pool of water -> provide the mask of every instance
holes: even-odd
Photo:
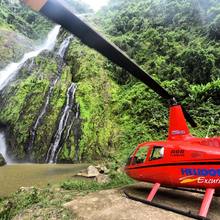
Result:
[[[21,187],[32,187],[30,186],[40,187],[47,186],[47,184],[53,184],[58,183],[71,178],[80,171],[89,166],[85,164],[72,164],[68,165],[48,164],[14,164],[0,167],[0,197],[8,196],[12,193],[17,191]]]

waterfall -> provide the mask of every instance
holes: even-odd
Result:
[[[28,152],[30,155],[30,152],[34,144],[34,143],[36,136],[37,129],[41,122],[41,121],[45,114],[47,110],[50,100],[51,97],[55,86],[59,78],[59,75],[54,81],[53,80],[49,89],[49,91],[47,95],[46,100],[42,109],[37,119],[34,124],[34,125],[31,130],[30,135],[31,135],[28,148]]]
[[[75,156],[74,161],[77,162],[79,161],[79,142],[81,138],[82,133],[81,126],[80,110],[80,105],[78,104],[76,104],[75,120],[74,132],[74,136],[75,152]]]
[[[70,43],[70,40],[74,37],[70,36],[66,38],[62,43],[58,52],[58,55],[62,58],[64,58],[65,54],[66,51]]]
[[[17,63],[12,63],[5,67],[5,69],[1,70],[0,73],[0,91],[15,77],[19,70],[20,70],[27,60],[35,57],[39,55],[42,51],[47,50],[51,50],[54,48],[58,34],[59,34],[60,26],[55,26],[52,31],[48,34],[46,41],[39,47],[35,50],[24,54],[23,58]]]
[[[46,113],[48,106],[54,90],[54,88],[60,78],[64,62],[63,60],[64,56],[72,38],[72,36],[69,36],[64,40],[60,46],[58,54],[62,59],[60,64],[59,65],[57,77],[52,81],[47,95],[46,100],[39,115],[32,128],[30,134],[31,135],[28,148],[28,152],[30,155],[30,150],[31,150],[34,144],[35,139],[38,126],[40,125],[41,121]]]
[[[41,120],[45,114],[50,100],[50,98],[53,92],[55,86],[58,80],[58,76],[54,81],[52,81],[48,94],[46,98],[46,101],[41,112],[40,113],[34,125],[33,130],[35,130],[35,132]]]
[[[11,161],[7,154],[7,148],[5,136],[4,132],[0,132],[0,152],[5,159],[7,163],[11,163]]]
[[[53,143],[52,143],[48,152],[46,161],[50,163],[52,163],[56,162],[57,158],[57,153],[58,153],[61,140],[63,133],[66,127],[69,116],[72,106],[73,102],[72,104],[75,95],[76,89],[77,87],[75,83],[72,83],[68,89],[67,94],[67,98],[65,107],[60,120],[58,128],[55,135]]]
[[[73,107],[69,121],[71,121],[71,122],[67,128],[66,127],[67,131],[65,137],[65,142],[68,142],[71,132],[71,129],[73,132],[74,139],[75,151],[75,156],[74,161],[77,162],[79,161],[79,141],[81,137],[81,127],[80,110],[80,105],[74,102],[73,105]],[[59,154],[62,149],[62,147],[60,147],[57,153],[57,155],[55,159],[56,162]],[[70,150],[71,152],[71,146],[69,146]]]

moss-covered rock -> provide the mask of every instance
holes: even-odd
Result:
[[[48,107],[39,125],[34,145],[31,151],[31,157],[34,161],[43,162],[58,123],[60,113],[65,103],[66,93],[68,85],[71,83],[71,74],[64,68],[59,78],[58,71],[59,58],[49,53],[44,53],[33,60],[28,61],[24,67],[20,71],[16,80],[7,87],[2,96],[0,121],[1,121],[8,125],[10,136],[9,145],[11,146],[9,150],[11,154],[15,156],[16,159],[21,160],[26,159],[29,145],[29,141],[31,134],[31,130],[43,108],[52,82],[57,78],[57,82],[52,93]]]
[[[16,62],[20,59],[21,59],[24,53],[33,49],[33,42],[29,39],[22,35],[10,29],[4,27],[0,27],[0,52],[1,50],[0,57],[0,69],[2,69],[8,64],[12,62]]]
[[[117,123],[117,119],[113,113],[114,97],[118,90],[119,89],[115,82],[109,77],[109,73],[105,66],[105,59],[96,52],[82,45],[75,40],[71,45],[67,55],[67,63],[75,73],[74,79],[76,80],[78,87],[76,97],[77,103],[80,103],[80,110],[82,121],[82,135],[79,146],[79,154],[80,160],[87,160],[101,159],[111,157],[117,147],[118,138],[121,134],[121,130]]]

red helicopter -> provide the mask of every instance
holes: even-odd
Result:
[[[149,75],[116,46],[108,41],[83,21],[70,11],[69,7],[62,1],[56,0],[21,0],[34,10],[39,12],[48,18],[61,26],[79,38],[86,45],[94,49],[113,62],[129,72],[148,86],[164,99],[168,101],[170,107],[169,126],[169,133],[166,141],[158,141],[139,144],[135,151],[130,157],[125,168],[127,175],[136,180],[144,182],[149,182],[154,184],[150,193],[144,201],[134,197],[126,193],[129,198],[149,204],[158,206],[164,208],[199,219],[206,219],[210,205],[214,194],[220,196],[220,137],[214,138],[198,138],[191,135],[188,127],[186,121],[193,127],[197,126],[195,122],[189,114],[176,100],[174,96],[170,94],[163,88]],[[168,208],[162,205],[157,205],[152,202],[160,186],[178,188],[192,188],[205,190],[204,198],[198,215],[194,215],[190,213],[183,213],[172,208]]]
[[[180,105],[174,105],[170,107],[169,126],[169,134],[167,140],[165,141],[146,142],[139,145],[129,159],[125,168],[127,175],[136,180],[144,182],[149,182],[154,184],[151,191],[145,201],[140,200],[125,192],[127,196],[134,200],[138,200],[145,203],[150,204],[191,217],[199,219],[205,219],[207,215],[214,194],[219,197],[220,193],[220,137],[212,138],[201,138],[193,137],[190,133],[182,109]],[[198,216],[191,213],[185,213],[177,209],[151,203],[160,186],[171,188],[186,188],[205,189],[205,193],[201,207]]]

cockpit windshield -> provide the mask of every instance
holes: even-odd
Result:
[[[149,148],[148,146],[144,146],[140,147],[134,156],[133,160],[132,165],[139,164],[140,164],[144,163],[147,156],[147,155]]]
[[[133,155],[135,151],[133,151],[129,156],[127,160],[126,165],[130,165],[133,157]]]

